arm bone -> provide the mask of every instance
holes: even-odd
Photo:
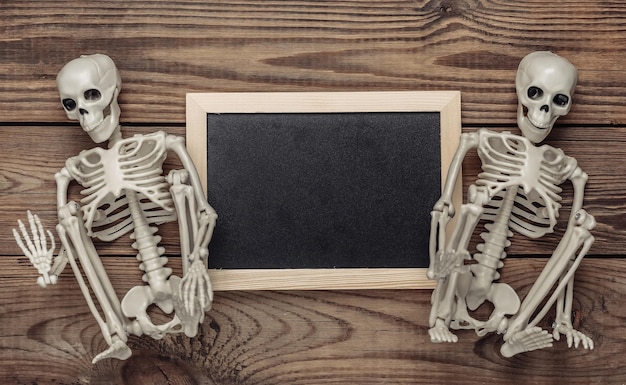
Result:
[[[561,243],[555,252],[556,255],[562,244],[569,250],[564,252],[565,255],[572,255],[568,272],[564,273],[557,288],[542,310],[538,313],[533,323],[537,322],[544,316],[548,309],[556,299],[557,303],[557,312],[556,317],[557,323],[562,322],[569,328],[571,328],[571,314],[573,299],[573,290],[574,274],[582,259],[587,253],[594,241],[594,238],[590,232],[595,226],[595,219],[582,208],[586,183],[588,179],[588,175],[579,167],[575,166],[575,160],[571,159],[575,167],[570,177],[574,191],[572,210],[567,230]],[[573,254],[582,244],[582,247],[577,257],[574,259]],[[556,330],[554,334],[558,334]]]
[[[542,309],[529,324],[529,327],[535,326],[545,315],[556,300],[564,295],[565,286],[573,281],[574,274],[582,260],[594,242],[594,238],[589,231],[594,227],[595,223],[594,218],[581,209],[576,216],[577,219],[575,224],[569,227],[560,244],[552,257],[558,259],[568,255],[572,256],[571,262],[566,273],[565,271],[558,285]],[[569,300],[567,306],[571,312],[572,299],[571,296],[567,296]],[[573,254],[580,249],[580,250],[574,259]]]
[[[431,213],[431,226],[429,244],[429,255],[430,261],[427,275],[429,279],[435,279],[440,256],[446,245],[447,226],[450,220],[455,215],[455,209],[452,204],[452,197],[458,176],[460,175],[462,163],[470,149],[478,147],[479,134],[475,133],[463,133],[460,138],[460,142],[449,168],[448,173],[441,198],[436,203]]]
[[[186,247],[188,255],[182,255],[188,260],[184,262],[186,273],[180,284],[180,292],[186,311],[191,314],[196,314],[197,310],[209,310],[213,299],[213,292],[206,264],[208,257],[208,245],[211,239],[216,222],[217,214],[207,201],[203,190],[197,170],[183,143],[183,138],[174,136],[167,136],[167,148],[174,151],[181,161],[187,174],[188,181],[193,191],[191,193],[188,188],[184,188],[182,196],[173,192],[180,187],[172,186],[172,190],[179,215],[179,220],[193,222],[184,224],[181,229],[193,230],[193,248],[190,243]],[[182,174],[174,173],[172,179],[179,179]],[[181,234],[181,238],[188,239],[187,234]],[[195,308],[198,302],[200,309]],[[186,200],[188,204],[181,204]],[[189,209],[193,212],[185,212]]]

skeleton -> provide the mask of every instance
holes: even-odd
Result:
[[[539,145],[551,131],[556,120],[570,111],[573,92],[577,81],[577,70],[565,59],[549,52],[535,52],[528,55],[520,62],[516,78],[516,89],[519,100],[517,122],[523,136],[480,129],[473,133],[463,133],[442,193],[432,212],[429,277],[438,281],[433,293],[429,334],[432,342],[457,342],[458,338],[449,329],[474,329],[479,336],[494,332],[505,335],[501,353],[505,357],[550,346],[564,334],[570,347],[582,345],[587,349],[593,349],[593,340],[573,328],[571,318],[574,272],[594,241],[590,231],[595,225],[594,218],[582,209],[584,190],[588,176],[579,168],[575,159],[548,145]],[[569,222],[564,236],[522,303],[510,285],[497,281],[513,231],[532,238],[539,238],[554,230],[561,205],[560,186],[569,179],[574,187],[574,197]],[[451,198],[463,159],[471,149],[476,149],[482,164],[482,171],[473,185],[469,187],[467,202],[460,207],[458,219],[449,238],[446,228],[455,211]],[[536,325],[556,302],[556,318],[552,335]],[[482,241],[473,257],[468,250],[471,236],[480,221],[485,222],[486,231],[481,234]],[[487,301],[493,303],[493,310],[488,319],[483,321],[474,318],[469,314]]]
[[[205,199],[197,172],[184,146],[182,138],[159,132],[122,139],[119,123],[120,109],[117,100],[121,87],[120,75],[114,63],[108,56],[97,54],[78,58],[66,64],[56,77],[62,104],[69,119],[76,120],[95,143],[108,142],[108,148],[93,148],[67,160],[63,169],[56,174],[59,224],[55,227],[63,245],[57,257],[53,257],[55,244],[52,232],[44,230],[39,217],[28,212],[28,227],[18,220],[19,231],[13,230],[17,243],[39,272],[38,284],[43,287],[55,282],[68,261],[89,307],[95,318],[109,347],[93,359],[93,364],[104,358],[127,359],[132,353],[126,343],[129,334],[150,336],[158,340],[167,334],[184,332],[189,337],[195,336],[206,312],[211,306],[213,294],[206,266],[208,246],[218,216]],[[113,288],[91,238],[112,241],[129,233],[134,242],[132,247],[138,251],[139,268],[145,272],[142,278],[146,284],[133,287],[120,301]],[[173,275],[171,269],[166,267],[167,259],[161,246],[156,225],[178,219],[179,223],[183,278]],[[184,169],[171,171],[167,176],[163,175],[162,165],[169,151],[174,152],[181,161]],[[147,310],[154,305],[172,317],[167,323],[154,325]],[[68,187],[73,180],[83,186],[81,204],[68,200]]]

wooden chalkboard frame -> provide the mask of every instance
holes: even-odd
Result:
[[[445,183],[448,169],[458,145],[461,131],[461,104],[459,91],[383,91],[379,92],[321,92],[249,93],[188,93],[186,97],[186,124],[187,148],[199,172],[205,191],[207,186],[207,114],[234,113],[319,113],[372,112],[420,112],[440,114],[441,182]],[[339,268],[335,269],[209,269],[214,291],[235,290],[323,290],[346,289],[425,289],[434,288],[434,281],[427,280],[425,268]],[[461,200],[460,176],[453,201],[457,207]]]

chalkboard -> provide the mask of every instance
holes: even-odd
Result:
[[[188,94],[187,145],[207,189],[208,199],[220,216],[210,247],[209,267],[215,290],[244,289],[414,288],[433,286],[424,278],[427,266],[431,208],[441,193],[442,181],[460,134],[460,100],[458,92],[374,92],[366,93],[239,93]]]
[[[209,267],[223,269],[244,268],[393,268],[428,267],[429,221],[429,214],[441,191],[439,131],[420,128],[439,127],[439,113],[383,113],[207,114],[207,152],[208,198],[219,214],[220,221],[210,246]],[[428,146],[428,151],[414,151],[418,146]]]

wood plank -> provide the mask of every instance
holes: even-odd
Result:
[[[626,82],[624,32],[626,28],[626,13],[619,2],[569,0],[556,3],[533,1],[523,3],[476,0],[457,2],[442,1],[345,1],[332,3],[315,1],[235,1],[231,2],[171,1],[131,2],[114,0],[104,3],[26,1],[0,3],[3,26],[0,36],[0,116],[6,122],[65,122],[56,91],[55,76],[63,64],[81,54],[100,52],[112,56],[121,70],[124,84],[121,99],[123,122],[184,122],[184,98],[186,92],[236,91],[462,90],[464,124],[512,124],[515,120],[516,101],[514,81],[517,64],[526,53],[536,50],[552,50],[568,58],[580,69],[580,81],[571,116],[564,119],[565,123],[594,124],[623,124],[626,120],[622,87]],[[32,104],[34,108],[24,109],[25,103]]]
[[[69,270],[62,274],[60,283],[45,290],[36,286],[34,277],[23,260],[5,256],[0,261],[3,289],[0,293],[0,377],[7,383],[124,383],[143,384],[172,383],[233,384],[312,384],[425,383],[465,383],[470,380],[477,383],[550,383],[591,384],[620,383],[626,381],[626,370],[623,365],[625,331],[618,326],[624,316],[623,298],[626,289],[626,260],[585,259],[577,273],[574,308],[574,325],[595,340],[595,351],[567,349],[565,341],[555,342],[554,348],[518,355],[513,360],[499,356],[500,337],[495,334],[480,338],[470,331],[460,332],[458,344],[431,344],[427,332],[430,290],[216,292],[213,309],[209,312],[198,337],[170,336],[158,341],[145,337],[129,340],[135,355],[126,361],[107,360],[92,366],[89,360],[106,346]],[[510,283],[523,297],[545,263],[537,259],[506,260],[501,280]],[[131,260],[105,257],[104,263],[120,296],[127,290],[141,281]],[[549,314],[540,326],[548,328],[554,317]]]
[[[623,315],[626,274],[624,215],[626,114],[624,107],[626,7],[619,1],[583,0],[506,2],[491,0],[423,0],[285,1],[239,0],[212,2],[199,0],[111,1],[103,2],[26,0],[0,3],[0,280],[0,376],[6,384],[112,384],[257,384],[480,383],[587,384],[626,383]],[[121,69],[124,84],[120,100],[126,134],[151,132],[160,128],[179,135],[184,134],[185,92],[461,90],[464,131],[484,126],[514,130],[516,105],[514,79],[517,63],[527,52],[549,49],[570,59],[579,68],[579,81],[571,114],[560,122],[547,143],[563,148],[590,176],[585,204],[598,221],[596,242],[577,273],[574,307],[575,326],[595,339],[595,351],[568,350],[562,340],[551,349],[505,359],[497,353],[502,338],[494,334],[480,339],[471,332],[459,333],[459,344],[430,344],[426,331],[431,290],[293,291],[218,291],[212,312],[208,312],[199,337],[169,336],[160,341],[130,337],[134,355],[127,361],[107,361],[92,365],[91,358],[106,346],[69,270],[64,273],[60,285],[43,290],[35,285],[35,274],[14,243],[10,230],[28,207],[41,214],[47,228],[56,223],[54,174],[67,157],[93,145],[74,122],[68,122],[59,104],[54,78],[63,64],[78,55],[99,52],[111,55]],[[515,237],[500,281],[510,283],[523,297],[546,261],[542,258],[511,258],[527,256],[547,257],[562,235],[565,226],[560,225],[555,233],[535,242]],[[119,296],[142,280],[127,238],[109,245],[97,244]],[[168,255],[179,255],[175,225],[160,228]],[[479,171],[478,158],[471,154],[464,163],[464,187],[470,185]],[[565,187],[561,221],[566,222],[572,191]],[[172,257],[171,265],[180,275],[178,259]],[[549,314],[542,326],[549,326],[554,316]],[[178,167],[177,161],[168,161],[167,167]]]
[[[0,219],[0,228],[4,229],[6,236],[0,238],[0,247],[6,255],[21,255],[8,229],[15,227],[16,220],[25,216],[26,208],[38,213],[47,227],[52,229],[56,224],[56,189],[54,175],[64,164],[66,158],[94,145],[80,129],[72,126],[6,126],[1,128],[5,140],[0,142],[0,205],[3,209]],[[614,161],[624,156],[626,145],[626,129],[621,127],[600,127],[592,129],[577,127],[556,127],[546,143],[562,148],[568,154],[577,158],[579,164],[590,176],[586,192],[585,206],[598,222],[594,235],[597,240],[590,253],[594,255],[622,255],[626,245],[626,230],[623,226],[622,214],[626,208],[626,180],[621,176],[626,175],[626,163]],[[561,220],[554,233],[538,240],[530,240],[518,235],[514,239],[509,251],[510,255],[549,255],[553,251],[564,232],[571,204],[572,190],[570,184],[564,184]],[[169,254],[179,254],[177,226],[168,223],[159,231],[164,238],[163,245]],[[130,241],[121,239],[111,244],[97,243],[103,255],[134,255],[135,251],[129,248]],[[184,135],[184,128],[177,126],[142,126],[124,128],[124,135],[129,136],[138,133],[149,133],[162,129],[175,135]],[[464,164],[464,188],[474,181],[480,170],[477,154],[470,154]],[[173,155],[165,164],[166,169],[181,167]],[[77,185],[71,191],[74,200],[80,200],[79,189]],[[51,131],[56,132],[54,136],[47,135]]]

